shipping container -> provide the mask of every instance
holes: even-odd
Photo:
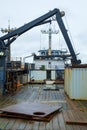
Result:
[[[68,96],[72,99],[87,100],[87,67],[81,67],[81,65],[79,69],[79,67],[74,68],[76,67],[66,68],[65,69],[64,84],[64,89]]]
[[[39,80],[37,81],[41,80],[45,80],[46,78],[46,71],[40,70],[31,70],[30,75],[31,80],[34,80],[36,81]]]

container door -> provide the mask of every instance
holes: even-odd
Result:
[[[51,79],[51,70],[47,70],[47,79]]]

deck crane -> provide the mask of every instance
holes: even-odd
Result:
[[[59,9],[55,8],[54,10],[50,11],[49,12],[34,20],[24,25],[9,33],[1,37],[0,38],[0,87],[4,87],[5,83],[5,72],[6,74],[5,67],[5,60],[7,53],[6,55],[6,50],[9,46],[11,44],[21,35],[34,27],[35,27],[42,24],[47,23],[49,20],[48,19],[53,16],[55,15],[56,16],[56,20],[59,26],[63,36],[65,40],[69,50],[71,54],[72,60],[72,64],[80,64],[81,62],[81,61],[77,59],[77,57],[75,53],[69,37],[67,31],[67,29],[66,29],[62,19],[62,15],[63,16],[66,14],[62,11],[61,13]]]

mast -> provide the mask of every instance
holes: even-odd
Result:
[[[40,31],[44,34],[48,34],[49,44],[48,51],[48,55],[51,55],[52,49],[51,47],[52,43],[52,34],[58,34],[59,31],[57,30],[53,30],[51,26],[51,22],[50,21],[49,28],[48,30],[42,30]]]
[[[1,32],[4,33],[9,33],[15,30],[17,28],[10,28],[10,20],[8,20],[8,28],[3,29],[5,28],[1,28]],[[11,59],[11,47],[10,45],[7,49],[8,54],[6,59],[8,60],[6,61],[10,61]],[[8,40],[9,42],[9,37]]]

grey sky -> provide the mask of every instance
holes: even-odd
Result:
[[[46,13],[50,10],[52,10],[55,8],[59,8],[62,12],[62,10],[65,11],[65,18],[62,19],[65,21],[66,28],[67,28],[70,30],[74,44],[75,48],[78,51],[76,52],[81,54],[79,56],[85,64],[86,62],[87,64],[87,35],[86,37],[87,31],[87,0],[43,0],[45,1],[39,0],[4,0],[2,1],[0,0],[1,1],[0,14],[0,28],[7,28],[8,26],[8,21],[10,18],[10,26],[14,28],[15,27],[19,27],[26,23],[27,23],[42,15]],[[17,56],[19,57],[23,56],[22,57],[30,55],[32,52],[36,52],[37,51],[41,48],[47,48],[48,45],[47,40],[47,38],[44,42],[44,44],[41,40],[45,39],[45,36],[42,36],[40,32],[40,29],[44,28],[44,26],[41,26],[34,28],[31,30],[30,30],[22,35],[11,45],[12,51],[11,53],[13,57]],[[55,49],[56,46],[58,46],[58,34],[57,36],[56,35],[57,39],[56,38],[55,43],[52,44],[53,48]],[[66,19],[68,23],[68,28],[66,24],[66,23]],[[64,44],[64,48],[66,46],[65,43],[61,45],[63,46]],[[0,31],[0,35],[5,35],[1,33]],[[64,40],[61,40],[61,42],[64,42]],[[56,49],[58,49],[57,47]],[[57,29],[58,31],[58,28]]]

